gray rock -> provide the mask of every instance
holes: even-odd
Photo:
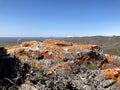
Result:
[[[113,61],[116,65],[120,65],[120,57],[117,57],[113,59]]]
[[[104,87],[104,88],[108,88],[113,85],[116,81],[111,79],[107,80],[105,80],[100,83],[100,85]]]
[[[72,87],[78,90],[84,89],[84,87],[83,89],[84,85],[81,80],[76,78],[76,80],[72,80],[71,83],[72,81]]]
[[[21,90],[39,90],[35,88],[35,87],[28,84],[25,84],[21,85],[22,86],[18,89]]]
[[[84,85],[83,88],[85,90],[92,90],[90,86],[88,85]]]
[[[46,59],[42,59],[41,61],[40,59],[40,63],[44,64],[46,67],[51,67],[52,63],[53,64],[52,60],[48,59],[50,60]]]

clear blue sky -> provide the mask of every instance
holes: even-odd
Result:
[[[0,37],[6,36],[9,37],[14,37],[18,36],[25,37],[29,37],[50,36],[86,36],[105,35],[120,35],[120,0],[0,0]]]

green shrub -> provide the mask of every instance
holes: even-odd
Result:
[[[97,63],[93,63],[89,65],[88,64],[88,69],[93,70],[95,70],[99,68],[98,64]]]

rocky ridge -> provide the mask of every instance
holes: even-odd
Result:
[[[68,42],[57,40],[46,40],[42,42],[34,41],[29,41],[23,42],[20,44],[13,46],[5,46],[6,54],[9,54],[9,58],[13,58],[13,60],[15,60],[20,61],[16,69],[14,64],[13,67],[15,71],[12,71],[18,73],[13,78],[6,76],[9,80],[14,83],[14,85],[10,84],[12,85],[6,88],[10,89],[11,87],[11,90],[16,89],[22,90],[23,88],[26,90],[65,90],[63,89],[70,90],[119,90],[120,88],[118,87],[120,82],[120,71],[119,67],[120,61],[120,57],[118,56],[106,54],[103,53],[100,46],[94,45],[82,45],[75,43]],[[99,50],[101,54],[100,54],[102,57],[96,64],[95,57],[93,58],[87,53],[90,53],[93,48],[95,48]],[[104,57],[107,59],[108,63],[100,63],[103,61]],[[4,84],[3,87],[1,88],[4,88]],[[16,79],[16,80],[13,79],[17,78]]]

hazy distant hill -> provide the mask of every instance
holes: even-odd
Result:
[[[113,54],[120,55],[120,36],[113,36],[109,37],[105,36],[94,36],[90,37],[74,37],[64,38],[63,40],[76,43],[85,44],[96,44],[102,46],[103,49],[105,53]]]

